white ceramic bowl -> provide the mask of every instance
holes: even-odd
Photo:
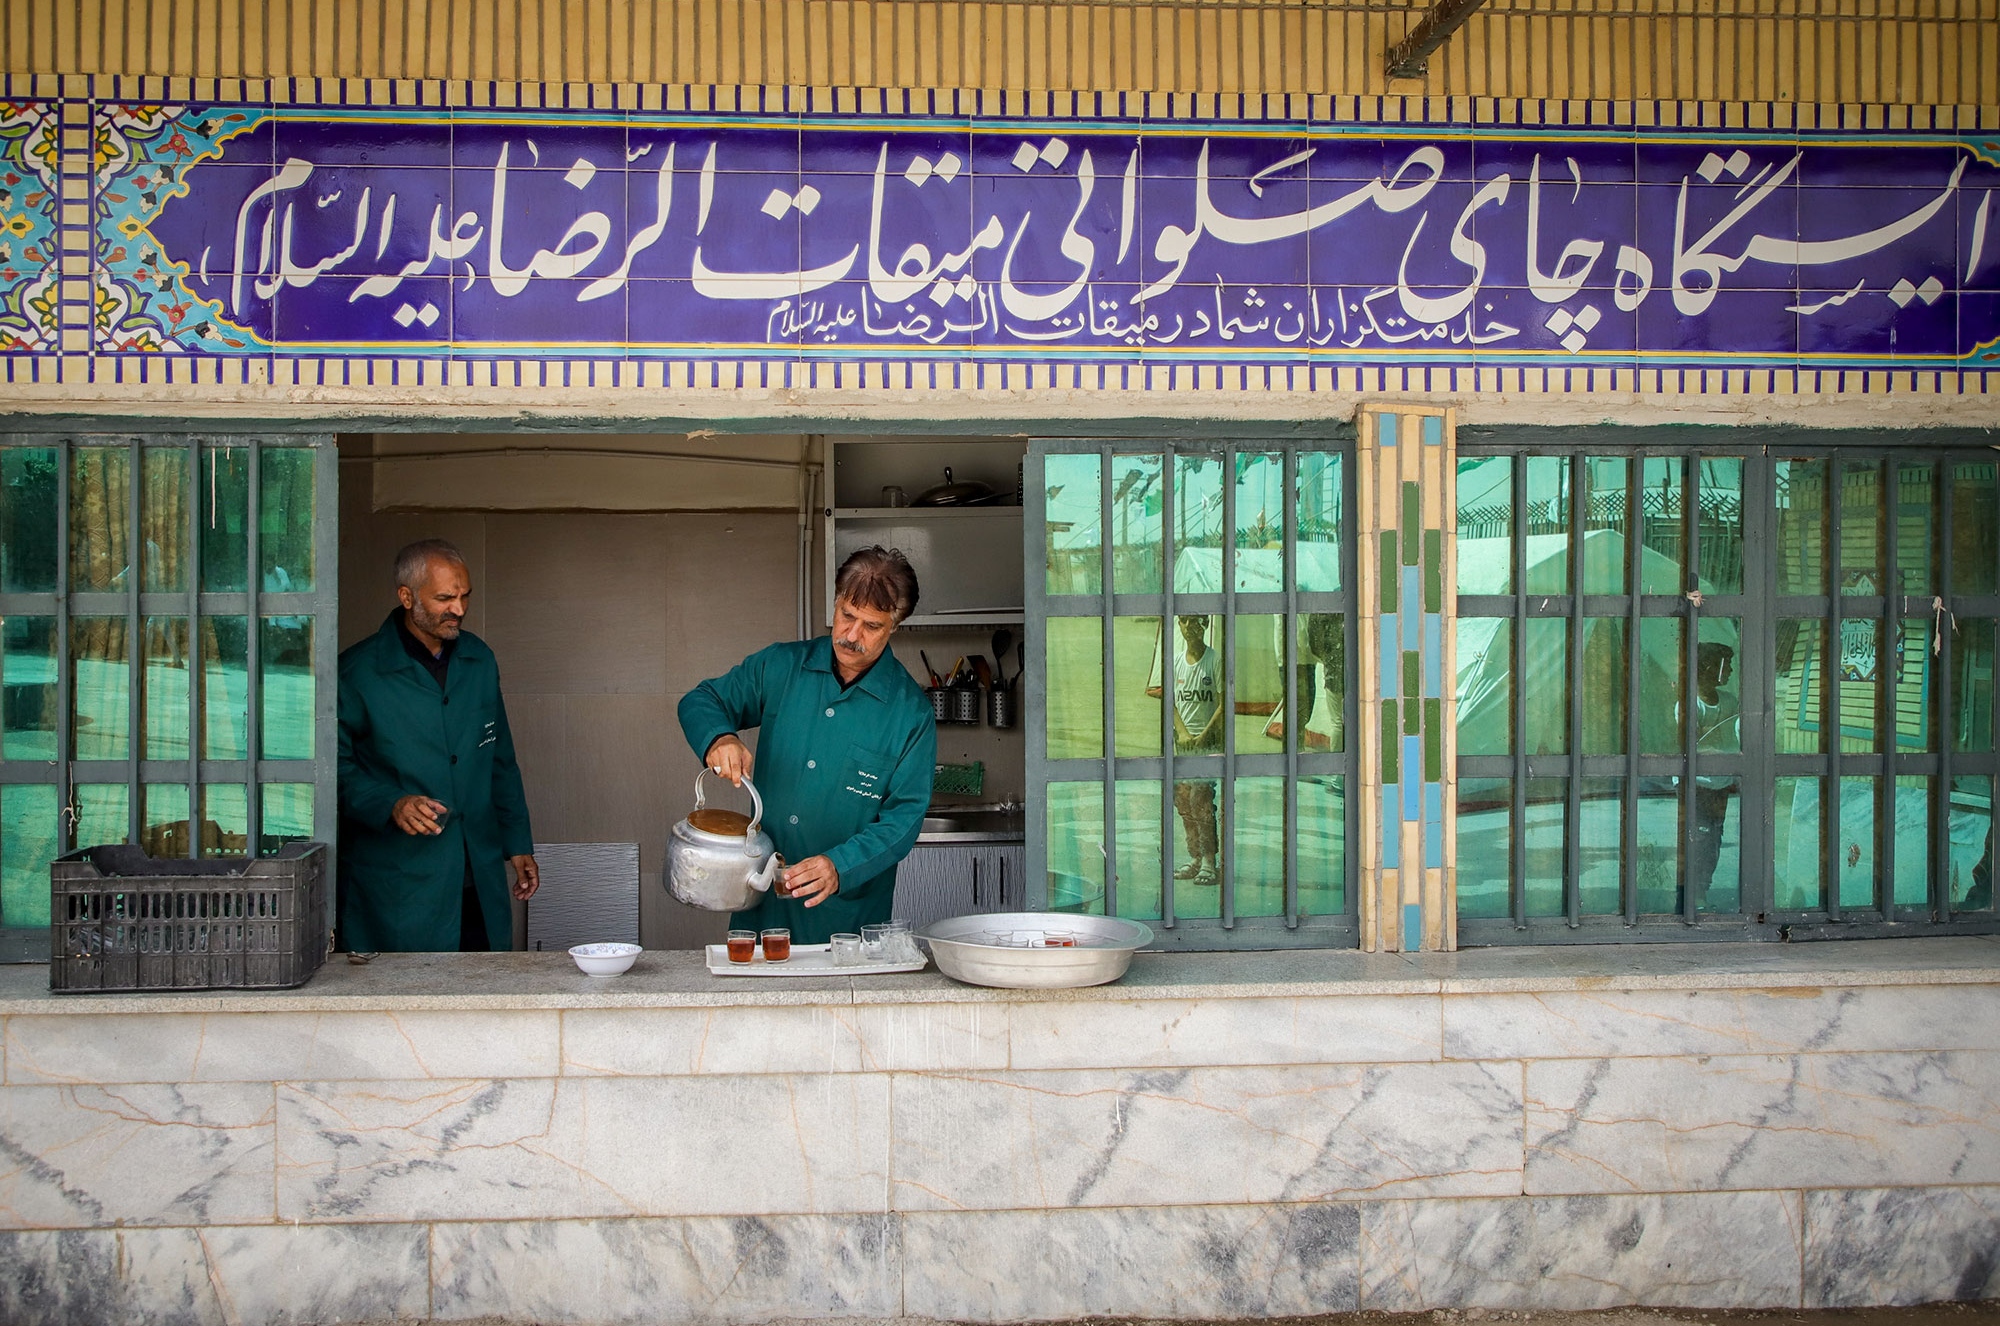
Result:
[[[608,977],[623,973],[631,967],[642,950],[641,945],[628,943],[592,943],[572,947],[567,951],[584,974],[595,977]]]

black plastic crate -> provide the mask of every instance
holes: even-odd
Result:
[[[322,843],[288,843],[276,856],[254,860],[152,858],[134,844],[101,846],[74,852],[51,863],[51,991],[67,992],[288,988],[302,985],[319,969],[328,951],[326,848]]]

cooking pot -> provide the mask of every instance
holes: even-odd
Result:
[[[753,815],[706,807],[702,782],[712,771],[704,767],[695,780],[695,809],[671,829],[667,846],[666,873],[669,891],[682,902],[707,910],[729,912],[745,910],[757,904],[758,895],[768,890],[784,866],[771,838],[761,830],[762,799],[747,776],[741,784],[752,800]]]
[[[925,490],[914,499],[913,506],[948,506],[977,504],[991,501],[995,496],[995,490],[988,484],[977,481],[954,482],[951,466],[943,469],[944,482]]]

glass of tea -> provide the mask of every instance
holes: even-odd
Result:
[[[1066,948],[1075,946],[1075,939],[1072,932],[1065,930],[1053,929],[1043,931],[1043,946],[1051,948]]]
[[[771,928],[761,931],[761,939],[764,958],[768,962],[782,962],[789,960],[791,944],[790,932],[788,928]]]
[[[731,963],[748,964],[754,960],[758,937],[756,931],[745,929],[731,929],[727,935],[727,956]]]

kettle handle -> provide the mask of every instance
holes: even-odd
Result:
[[[750,778],[746,776],[741,784],[749,794],[753,804],[751,821],[745,833],[746,850],[761,828],[762,808],[761,798]],[[705,803],[703,779],[714,771],[705,766],[698,773],[694,784],[695,810],[701,810]]]

